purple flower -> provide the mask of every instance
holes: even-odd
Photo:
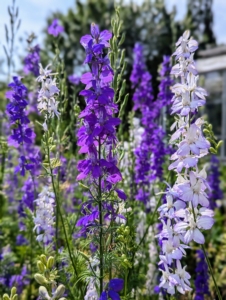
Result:
[[[80,77],[74,74],[69,76],[68,77],[69,82],[73,84],[74,85],[78,85],[80,82]]]
[[[119,300],[121,299],[118,293],[123,289],[124,284],[124,280],[119,278],[114,278],[109,281],[108,287],[106,291],[102,292],[101,296],[100,296],[99,300],[108,300],[109,298],[113,300]]]
[[[150,196],[150,184],[158,178],[162,178],[163,172],[162,166],[163,164],[163,158],[167,151],[165,146],[163,140],[165,134],[162,128],[158,124],[158,119],[160,116],[161,110],[163,106],[168,104],[169,100],[169,89],[168,85],[172,82],[169,80],[165,80],[160,87],[161,91],[156,102],[154,100],[151,82],[152,77],[149,73],[145,64],[142,45],[136,43],[134,50],[134,63],[132,72],[130,78],[132,85],[135,89],[133,96],[134,106],[134,110],[140,110],[142,116],[141,120],[144,130],[140,144],[135,150],[134,152],[136,160],[135,163],[135,180],[138,185],[138,192],[136,196],[136,199],[143,202],[147,206]],[[168,61],[164,62],[162,76],[165,77],[170,68],[168,65]]]
[[[209,187],[210,185],[209,200],[209,206],[211,209],[215,209],[217,206],[217,205],[216,201],[219,200],[223,199],[223,193],[220,187],[220,175],[219,168],[220,166],[218,158],[216,156],[212,155],[211,157],[210,164],[208,179]]]
[[[24,70],[25,74],[32,73],[33,73],[33,75],[37,77],[39,75],[39,71],[40,55],[40,49],[39,45],[37,45],[30,49],[29,53],[24,59]]]
[[[54,19],[51,24],[48,28],[48,32],[49,34],[54,36],[55,37],[56,37],[65,30],[64,29],[58,22],[60,21],[58,19]]]
[[[195,296],[194,300],[203,300],[205,299],[205,295],[210,295],[209,288],[209,283],[208,266],[206,262],[204,254],[202,250],[197,250],[196,254],[197,256],[197,262],[195,272],[196,270],[195,287]]]

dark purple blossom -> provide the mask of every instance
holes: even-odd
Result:
[[[26,109],[28,103],[26,99],[28,95],[27,94],[27,88],[23,84],[18,77],[13,77],[13,81],[8,86],[12,89],[6,93],[6,97],[9,99],[10,103],[6,107],[6,112],[9,118],[11,126],[13,124],[12,133],[8,139],[9,145],[16,147],[20,153],[19,161],[19,165],[17,166],[15,171],[20,173],[23,176],[25,176],[26,170],[32,171],[37,163],[34,157],[32,157],[30,147],[28,152],[24,149],[33,143],[35,136],[34,132],[29,124],[30,123]]]
[[[103,292],[102,293],[99,299],[100,300],[108,300],[109,298],[113,300],[119,300],[121,299],[119,295],[120,292],[123,288],[124,284],[124,280],[119,278],[113,278],[115,279],[111,279],[109,282],[107,289]]]
[[[24,70],[25,74],[29,74],[31,72],[36,78],[39,74],[39,70],[40,56],[40,49],[39,45],[35,45],[37,46],[32,47],[29,52],[27,56],[24,59]]]
[[[197,263],[195,271],[196,271],[195,288],[195,292],[196,292],[194,300],[203,300],[205,299],[205,295],[210,295],[209,288],[209,283],[208,266],[206,262],[204,254],[202,250],[197,250]]]
[[[216,156],[212,155],[210,163],[210,165],[208,177],[208,182],[211,189],[209,195],[209,206],[211,209],[215,209],[217,206],[216,200],[220,200],[223,199],[223,193],[220,187],[220,175],[219,168],[220,166],[218,158]]]
[[[158,125],[161,112],[161,110],[168,102],[169,95],[168,94],[169,87],[166,85],[171,83],[165,80],[166,74],[166,70],[167,60],[164,64],[160,74],[163,78],[165,82],[160,84],[160,92],[156,101],[154,101],[153,92],[151,84],[151,80],[152,78],[145,64],[142,45],[136,43],[134,50],[134,63],[132,72],[130,78],[132,85],[135,90],[133,96],[134,106],[134,110],[139,110],[141,113],[141,122],[144,129],[140,145],[136,148],[134,152],[136,160],[135,161],[135,180],[138,185],[138,192],[136,196],[136,199],[143,202],[147,206],[150,199],[150,184],[158,178],[161,179],[163,175],[163,159],[167,151],[163,141],[165,134],[161,126]]]
[[[57,37],[60,33],[62,33],[64,30],[63,26],[59,25],[58,21],[59,23],[59,20],[58,19],[54,19],[51,24],[48,28],[48,32],[49,34],[55,36],[53,37]]]

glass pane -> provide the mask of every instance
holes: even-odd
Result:
[[[205,75],[204,86],[207,91],[209,95],[207,98],[207,101],[212,101],[221,99],[222,95],[223,87],[223,76],[222,72],[218,71],[213,71],[215,72],[210,72]]]
[[[206,112],[208,116],[208,119],[209,123],[213,125],[213,130],[216,135],[221,135],[222,119],[222,104],[211,104],[207,102],[206,107]]]

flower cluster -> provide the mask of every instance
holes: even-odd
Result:
[[[154,100],[151,82],[152,77],[148,71],[145,64],[142,45],[136,43],[134,50],[134,63],[132,72],[130,78],[132,85],[135,90],[133,97],[134,105],[134,111],[139,109],[142,115],[141,122],[144,128],[140,145],[134,151],[136,159],[135,165],[136,176],[135,180],[138,185],[138,192],[136,196],[136,199],[143,202],[147,207],[150,197],[150,183],[157,179],[162,177],[163,170],[162,169],[163,158],[166,152],[163,140],[164,136],[164,132],[158,124],[158,119],[160,116],[161,110],[163,106],[167,102],[163,95],[164,91],[162,90],[158,101],[152,101]],[[165,83],[164,88],[165,90],[167,82]],[[164,70],[164,75],[165,75],[166,70]]]
[[[179,63],[172,68],[172,74],[181,78],[181,82],[173,85],[172,90],[175,94],[172,99],[172,112],[177,114],[176,120],[172,127],[177,129],[171,138],[171,142],[178,148],[171,158],[174,162],[169,166],[169,170],[175,170],[177,173],[177,179],[172,188],[169,187],[166,193],[166,203],[159,207],[160,217],[164,227],[158,236],[162,244],[162,252],[160,256],[160,262],[163,266],[160,287],[166,289],[168,293],[174,294],[176,289],[183,294],[191,289],[189,280],[190,276],[182,266],[180,261],[186,254],[185,249],[190,247],[188,245],[192,240],[199,244],[203,244],[205,240],[202,230],[207,230],[211,228],[214,222],[212,210],[208,209],[209,204],[207,192],[210,188],[207,179],[207,175],[204,168],[200,171],[198,167],[198,162],[200,158],[208,154],[208,150],[210,145],[202,133],[202,125],[204,121],[201,118],[195,119],[195,114],[200,106],[202,106],[205,102],[206,91],[197,85],[198,76],[193,58],[194,52],[198,47],[197,42],[190,37],[189,31],[186,31],[176,44],[177,48],[174,54]]]
[[[209,289],[209,285],[208,283],[209,279],[208,270],[208,266],[205,260],[205,258],[204,254],[202,250],[197,250],[197,259],[198,259],[195,271],[196,271],[195,288],[196,286],[195,292],[196,292],[194,300],[204,300],[205,295],[209,295],[210,294]]]
[[[220,187],[220,177],[219,166],[219,162],[218,158],[214,155],[213,154],[210,161],[210,165],[208,177],[208,182],[210,186],[211,189],[209,193],[209,206],[211,209],[215,209],[217,206],[217,202],[215,201],[223,199],[223,193]]]
[[[86,51],[86,55],[85,62],[90,64],[91,71],[82,75],[81,82],[87,85],[85,90],[81,91],[80,95],[84,96],[86,103],[86,107],[81,113],[79,117],[83,120],[83,124],[78,131],[77,135],[78,139],[78,145],[80,149],[79,153],[84,153],[88,155],[87,158],[78,162],[78,167],[79,173],[76,180],[82,180],[86,179],[91,184],[91,189],[94,188],[93,192],[95,196],[102,193],[107,193],[113,190],[118,194],[119,198],[125,200],[126,197],[123,191],[116,188],[116,184],[122,180],[121,174],[117,166],[117,159],[114,150],[117,141],[116,134],[116,126],[120,124],[120,119],[113,116],[118,110],[117,105],[113,103],[114,95],[114,90],[110,87],[113,77],[113,71],[110,66],[110,62],[108,56],[104,54],[104,50],[110,46],[108,42],[112,35],[109,31],[105,30],[101,32],[96,24],[91,24],[91,35],[86,35],[82,37],[80,42]],[[86,208],[86,216],[77,222],[78,227],[93,222],[99,217],[99,207],[91,205],[92,200]],[[113,212],[111,214],[116,218],[112,205],[104,201],[101,205],[104,210]],[[109,218],[109,212],[104,216]],[[99,187],[97,192],[95,187]]]
[[[51,75],[51,70],[48,69],[50,65],[48,65],[44,70],[41,64],[40,65],[39,76],[37,77],[37,81],[41,82],[42,86],[39,92],[38,97],[38,109],[40,112],[44,112],[45,116],[45,120],[43,124],[44,131],[45,130],[47,130],[47,119],[49,118],[53,118],[55,114],[58,118],[60,114],[57,109],[59,102],[54,98],[59,94],[59,90],[56,84],[56,80],[55,78],[53,79]]]
[[[31,72],[34,76],[38,76],[39,72],[40,54],[40,48],[38,44],[30,49],[29,53],[24,59],[24,70],[25,74],[27,74]]]
[[[62,33],[64,30],[63,26],[59,25],[58,21],[59,23],[59,20],[58,19],[54,19],[51,24],[48,28],[48,32],[49,34],[55,36],[53,37],[57,37],[60,33]]]
[[[106,300],[110,298],[110,299],[115,300],[120,299],[119,295],[118,294],[123,288],[124,284],[124,280],[119,278],[115,278],[110,280],[107,288],[106,291],[102,292],[101,296],[100,296],[99,300]]]
[[[36,230],[37,234],[38,234],[36,240],[45,244],[50,243],[52,240],[54,232],[54,225],[55,221],[54,212],[55,203],[54,196],[55,198],[54,193],[50,191],[48,187],[44,187],[41,193],[38,195],[38,199],[35,200],[37,206],[36,208],[36,212],[33,218],[35,225],[34,230]]]
[[[20,152],[22,154],[19,158],[19,165],[16,169],[16,172],[20,171],[21,176],[25,176],[26,170],[32,171],[37,163],[36,159],[33,157],[26,156],[26,152],[25,148],[32,144],[35,137],[35,134],[32,129],[29,125],[30,121],[28,118],[26,108],[28,104],[27,99],[26,101],[27,95],[27,89],[23,83],[22,83],[18,77],[13,77],[13,82],[8,85],[12,89],[6,93],[6,97],[11,101],[6,107],[6,112],[9,117],[10,123],[13,127],[12,131],[13,133],[8,139],[8,143],[14,147],[19,148],[22,144],[23,146]]]

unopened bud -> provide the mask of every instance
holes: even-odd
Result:
[[[10,300],[9,296],[6,294],[3,295],[3,300]]]
[[[43,299],[45,299],[50,300],[51,298],[48,293],[47,289],[43,286],[40,286],[39,289],[39,296]]]
[[[57,288],[54,294],[54,297],[58,298],[62,296],[63,296],[63,295],[65,291],[65,286],[61,284],[57,287]]]
[[[54,264],[54,257],[50,256],[48,259],[47,263],[47,267],[48,269],[52,269],[52,268]]]
[[[18,300],[18,296],[19,295],[15,294],[12,299],[13,300]]]
[[[38,262],[37,260],[37,265],[39,272],[44,273],[45,269],[45,267],[43,263],[41,263],[43,262],[39,260]]]
[[[17,291],[16,287],[13,287],[11,290],[11,298],[15,295]]]
[[[47,260],[46,255],[42,254],[40,257],[40,259],[45,266],[47,264]]]
[[[47,283],[47,282],[46,278],[42,275],[38,273],[37,272],[34,276],[35,280],[40,284],[42,285]]]
[[[49,269],[46,269],[44,273],[44,275],[48,280],[50,277],[50,273]]]

